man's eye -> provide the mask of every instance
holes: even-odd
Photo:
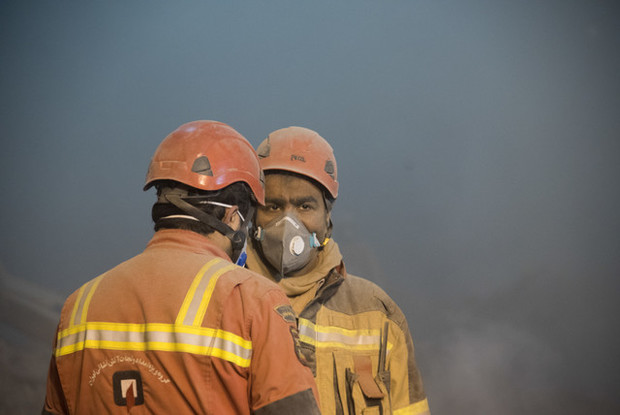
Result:
[[[303,204],[299,207],[303,210],[308,210],[312,209],[312,206],[308,204]]]

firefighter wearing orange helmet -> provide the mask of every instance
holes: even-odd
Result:
[[[278,414],[283,413],[318,414],[315,382],[301,354],[295,320],[289,301],[276,284],[233,263],[243,257],[248,224],[256,204],[264,204],[263,178],[256,153],[246,139],[228,125],[213,121],[196,121],[182,125],[165,138],[154,154],[147,175],[145,190],[153,186],[157,189],[157,201],[151,210],[156,232],[143,252],[85,284],[68,298],[62,310],[49,371],[44,414]]]
[[[252,241],[248,253],[247,266],[279,284],[287,294],[297,315],[302,349],[316,379],[323,414],[359,414],[363,413],[402,414],[430,414],[429,407],[415,359],[413,344],[405,317],[393,300],[374,283],[347,273],[337,244],[331,237],[331,208],[338,195],[337,165],[331,146],[317,132],[301,127],[289,127],[272,132],[259,146],[257,151],[265,177],[265,205],[257,208]]]

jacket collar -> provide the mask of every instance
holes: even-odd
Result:
[[[228,261],[231,261],[230,257],[220,248],[205,236],[189,230],[173,229],[164,229],[156,232],[146,246],[146,250],[167,249],[188,251],[200,254],[207,254],[219,257]]]

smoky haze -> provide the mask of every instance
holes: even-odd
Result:
[[[333,145],[338,163],[340,194],[334,208],[334,236],[343,251],[348,271],[379,283],[398,303],[407,316],[433,414],[620,414],[619,307],[620,239],[620,8],[615,1],[378,1],[171,2],[137,0],[132,2],[4,1],[0,4],[0,191],[3,197],[0,214],[0,263],[11,288],[23,279],[22,289],[3,290],[1,354],[0,386],[13,414],[41,409],[47,363],[11,368],[28,360],[27,352],[38,356],[52,344],[28,332],[14,297],[38,289],[64,297],[88,280],[141,251],[153,232],[149,214],[154,195],[141,190],[149,159],[160,141],[177,126],[190,120],[213,119],[229,123],[256,145],[273,130],[295,124],[316,130]],[[12,393],[28,371],[29,396]]]

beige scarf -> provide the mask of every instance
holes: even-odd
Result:
[[[295,312],[299,314],[308,303],[312,300],[323,283],[325,278],[333,268],[339,265],[342,260],[342,256],[339,250],[337,243],[330,239],[328,242],[318,254],[317,262],[314,268],[307,274],[286,278],[282,278],[278,283],[289,298]],[[248,244],[247,251],[248,255],[246,265],[251,270],[259,273],[275,281],[276,279],[251,245],[252,244]]]

